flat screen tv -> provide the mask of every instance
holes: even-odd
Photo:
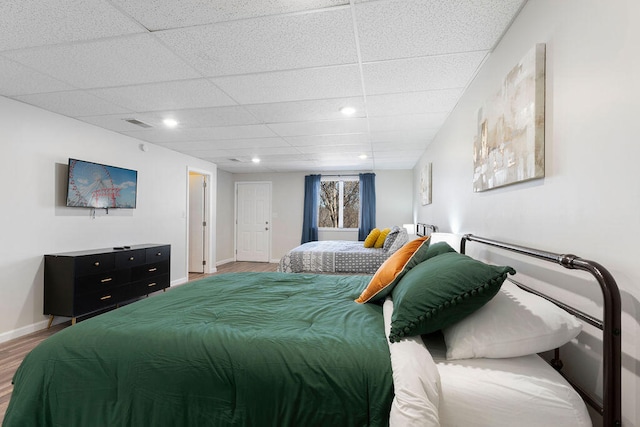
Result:
[[[74,159],[69,159],[68,169],[67,206],[72,207],[99,208],[109,209],[114,208],[136,208],[137,178],[137,171],[86,161]]]

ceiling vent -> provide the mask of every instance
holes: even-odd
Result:
[[[148,124],[143,122],[136,119],[124,119],[124,121],[143,128],[151,128],[152,126]]]

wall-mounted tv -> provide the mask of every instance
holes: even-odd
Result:
[[[137,171],[86,161],[74,159],[69,159],[68,169],[67,206],[72,207],[99,208],[109,209],[114,208],[136,208],[137,180]]]

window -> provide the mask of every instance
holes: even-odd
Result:
[[[320,183],[318,228],[334,228],[357,229],[359,226],[359,217],[360,207],[359,180],[357,176],[351,179],[347,178],[333,179],[330,178],[322,179]]]

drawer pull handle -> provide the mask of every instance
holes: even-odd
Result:
[[[159,252],[155,255],[157,256],[161,256],[162,254],[163,253]]]
[[[153,267],[155,268],[151,268],[147,270],[150,272],[154,272],[157,271],[157,268]]]
[[[129,260],[129,261],[133,261],[134,259],[134,257],[130,257]]]
[[[152,287],[157,285],[157,283],[155,282],[148,284],[148,287]]]
[[[102,279],[101,282],[102,283],[104,283],[109,282],[113,280],[112,278],[104,278],[106,279]]]
[[[106,300],[111,298],[111,295],[108,295],[101,297],[100,300]]]
[[[96,261],[94,264],[94,266],[98,267],[100,264],[100,262]]]

